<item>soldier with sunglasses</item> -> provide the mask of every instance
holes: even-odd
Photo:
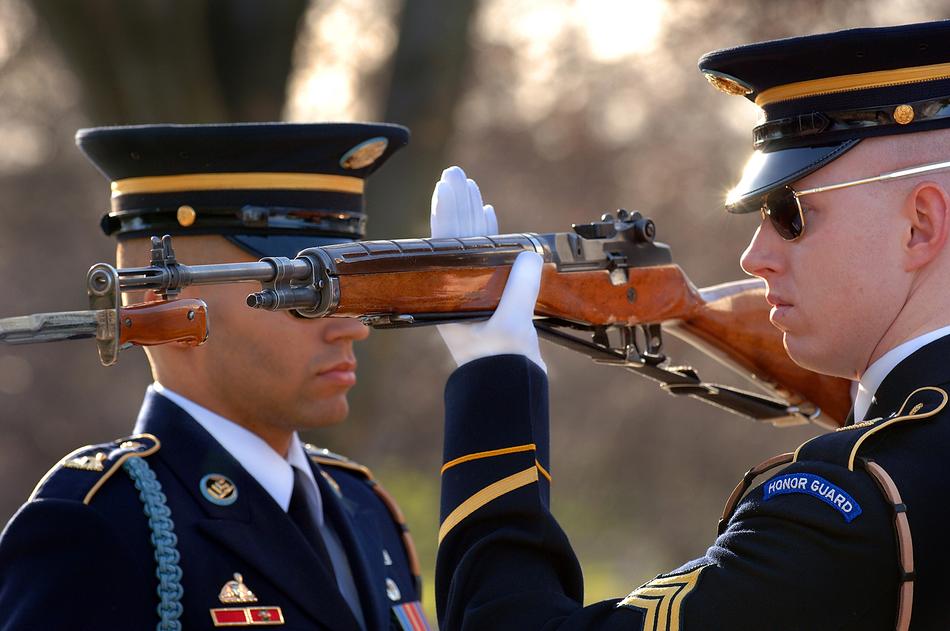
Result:
[[[658,630],[948,629],[950,616],[944,605],[950,552],[942,534],[950,517],[944,484],[950,477],[950,245],[950,21],[882,28],[860,29],[761,43],[711,52],[700,60],[700,70],[719,90],[752,100],[763,109],[763,120],[753,131],[755,153],[725,204],[731,213],[759,213],[762,220],[741,260],[744,271],[767,281],[772,323],[782,331],[789,356],[805,368],[858,381],[855,404],[846,426],[753,468],[729,500],[716,538],[704,555],[617,598],[584,607],[582,574],[571,545],[550,511],[548,437],[547,378],[530,320],[540,281],[540,257],[528,252],[517,259],[499,308],[489,322],[441,328],[459,367],[448,380],[437,596],[441,629]],[[446,171],[433,196],[433,234],[465,236],[494,228],[494,210],[483,206],[477,187],[455,168]]]

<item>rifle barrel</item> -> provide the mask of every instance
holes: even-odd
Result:
[[[176,264],[160,267],[155,266],[134,268],[124,268],[119,270],[119,285],[122,290],[176,290],[192,285],[205,285],[244,282],[256,282],[265,283],[274,281],[281,273],[288,274],[284,277],[293,280],[308,280],[312,275],[312,268],[308,260],[302,259],[289,259],[282,257],[273,257],[254,262],[195,265]]]

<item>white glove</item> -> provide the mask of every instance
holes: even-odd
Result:
[[[523,252],[517,257],[496,311],[488,321],[475,323],[438,325],[438,329],[458,366],[483,357],[506,354],[520,354],[529,358],[546,372],[546,366],[540,354],[539,342],[532,320],[541,280],[542,258],[535,252]],[[444,171],[433,192],[430,221],[432,237],[461,237],[498,234],[497,220],[492,206],[483,204],[479,189],[473,180],[468,179],[461,168],[454,166]]]

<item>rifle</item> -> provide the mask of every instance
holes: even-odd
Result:
[[[294,258],[268,257],[257,262],[186,266],[176,260],[170,237],[152,237],[150,266],[115,270],[104,264],[94,265],[86,282],[92,297],[94,269],[101,285],[106,275],[119,291],[153,290],[161,299],[157,304],[176,305],[179,292],[187,286],[254,281],[262,288],[247,297],[248,307],[270,310],[289,310],[301,318],[356,317],[374,328],[399,328],[488,318],[497,305],[515,257],[526,249],[544,257],[541,287],[535,310],[535,325],[541,338],[586,355],[598,363],[618,366],[653,380],[669,393],[694,397],[744,416],[781,425],[812,422],[831,429],[841,425],[851,405],[849,381],[806,371],[787,358],[780,333],[769,324],[764,283],[754,278],[698,290],[674,262],[669,246],[655,241],[655,223],[639,214],[621,210],[591,223],[574,225],[572,232],[507,234],[479,237],[349,242],[305,249]],[[663,330],[681,338],[748,378],[765,394],[704,382],[689,366],[671,366],[663,350]],[[187,339],[198,339],[192,325]],[[0,319],[0,339],[4,339],[3,323]],[[149,339],[161,343],[161,334]]]
[[[0,340],[9,344],[43,343],[73,339],[95,338],[101,363],[106,367],[116,363],[119,349],[135,345],[141,346],[180,342],[195,346],[205,343],[209,336],[207,305],[199,299],[184,299],[121,306],[119,273],[110,264],[98,263],[88,270],[86,281],[89,310],[42,313],[0,319]]]

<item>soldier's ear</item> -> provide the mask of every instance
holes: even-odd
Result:
[[[935,259],[942,251],[946,244],[950,225],[950,197],[944,187],[933,181],[919,183],[908,196],[902,209],[902,213],[907,221],[907,229],[902,236],[904,253],[904,269],[909,272],[921,269]]]

